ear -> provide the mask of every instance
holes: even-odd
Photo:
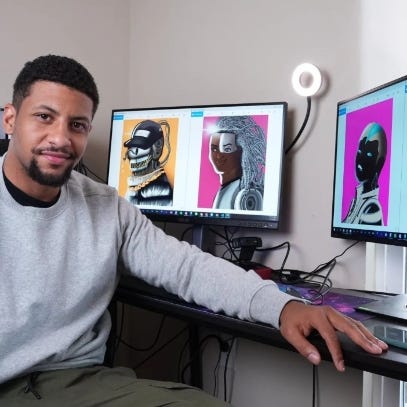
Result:
[[[11,104],[6,104],[4,107],[3,120],[3,124],[4,132],[7,134],[12,135],[14,130],[14,126],[16,115],[16,111],[15,107]]]

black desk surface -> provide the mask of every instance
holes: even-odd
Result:
[[[194,304],[187,303],[175,296],[170,295],[163,290],[148,285],[137,278],[125,276],[120,281],[115,297],[117,301],[175,317],[196,325],[219,329],[220,331],[251,340],[294,351],[293,347],[281,336],[279,330],[264,324],[250,322],[212,312]],[[404,381],[407,381],[407,350],[392,347],[385,353],[378,356],[370,354],[362,350],[345,336],[339,333],[346,366]],[[405,329],[407,325],[399,321],[372,317],[363,322],[369,329],[378,323],[396,327],[402,325]],[[318,348],[324,360],[332,360],[322,338],[317,335],[310,339]],[[355,293],[351,290],[335,290],[347,293]],[[356,295],[372,295],[358,291]]]

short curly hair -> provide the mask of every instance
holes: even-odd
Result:
[[[26,63],[16,79],[13,88],[13,96],[12,103],[18,111],[22,102],[30,93],[31,86],[38,81],[47,81],[59,83],[85,94],[93,101],[93,116],[95,113],[99,103],[99,96],[96,84],[92,76],[85,67],[73,59],[64,56],[50,55],[44,55]]]

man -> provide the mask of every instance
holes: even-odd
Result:
[[[153,406],[170,405],[220,406],[224,403],[185,385],[138,380],[130,369],[110,368],[102,366],[110,324],[107,308],[118,281],[118,266],[156,286],[161,286],[185,299],[228,314],[279,326],[284,337],[313,363],[318,364],[321,358],[317,350],[306,338],[313,329],[317,329],[326,341],[336,367],[340,371],[344,370],[343,358],[335,330],[342,331],[366,351],[379,354],[388,347],[360,324],[328,308],[307,305],[279,291],[274,282],[261,280],[254,272],[248,272],[166,235],[145,218],[135,206],[119,197],[113,188],[94,182],[81,174],[71,171],[84,153],[98,101],[98,93],[93,78],[83,66],[70,58],[48,55],[27,63],[15,80],[12,104],[5,105],[3,127],[12,139],[7,153],[0,161],[2,172],[0,179],[0,311],[0,401],[7,406],[31,406],[34,402],[42,406]]]

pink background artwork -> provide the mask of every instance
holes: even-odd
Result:
[[[391,141],[392,137],[392,124],[393,102],[391,98],[368,107],[349,113],[346,118],[346,128],[345,153],[343,187],[342,210],[342,220],[346,217],[348,211],[352,200],[355,194],[355,189],[358,183],[355,171],[355,161],[360,137],[365,127],[370,123],[375,122],[381,125],[384,130],[387,137],[387,151],[386,160],[379,177],[379,200],[382,207],[383,219],[383,225],[387,225],[388,221],[389,184],[390,174]]]
[[[203,208],[212,208],[215,196],[220,187],[219,175],[215,172],[209,159],[209,145],[210,135],[219,120],[220,116],[214,116],[212,117],[205,117],[203,123],[203,128],[201,152],[199,187],[198,200],[198,207]],[[256,115],[252,116],[253,120],[262,128],[267,139],[268,115]]]

